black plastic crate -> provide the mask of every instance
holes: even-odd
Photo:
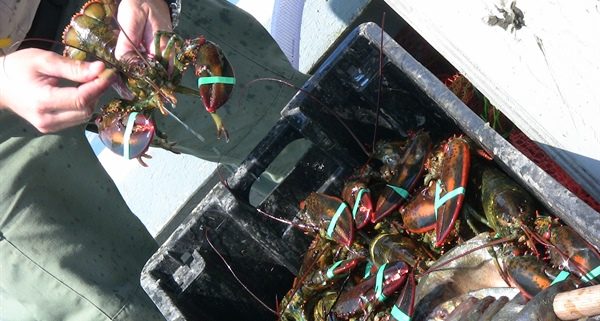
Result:
[[[272,320],[276,318],[246,292],[207,241],[207,236],[245,285],[262,300],[273,307],[288,290],[308,244],[308,239],[294,229],[259,214],[248,202],[251,185],[285,147],[296,139],[305,138],[314,144],[288,175],[259,207],[284,218],[291,219],[297,214],[300,201],[313,191],[338,193],[345,178],[357,167],[365,163],[368,158],[355,139],[367,146],[371,144],[378,103],[381,107],[378,131],[379,138],[400,137],[417,128],[426,128],[436,141],[461,130],[492,154],[499,165],[524,186],[545,206],[595,245],[600,245],[600,215],[568,191],[519,152],[487,125],[442,84],[387,35],[383,34],[383,48],[381,44],[382,31],[376,24],[370,23],[360,26],[345,39],[283,110],[283,117],[227,181],[228,187],[218,183],[147,263],[142,273],[142,286],[168,320]],[[381,61],[383,67],[382,78],[377,77]]]

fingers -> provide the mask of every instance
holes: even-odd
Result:
[[[172,29],[168,7],[165,1],[161,0],[123,0],[119,6],[117,18],[122,29],[119,35],[115,51],[115,58],[120,59],[126,52],[134,50],[134,48],[144,48],[150,53],[155,54],[153,44],[155,32],[160,30],[165,31],[171,31]]]
[[[98,77],[98,76],[104,69],[104,63],[99,61],[91,62],[78,61],[53,53],[51,54],[41,56],[38,64],[40,73],[53,77],[62,78],[77,82],[88,82]]]
[[[155,49],[153,45],[152,45],[155,32],[160,30],[163,31],[172,31],[172,26],[169,12],[168,7],[165,1],[161,0],[154,6],[150,7],[148,18],[148,23],[149,27],[145,34],[145,45],[149,48],[151,53],[156,55]],[[164,49],[168,40],[163,38],[160,42],[160,47],[162,51]]]
[[[97,100],[104,90],[106,90],[110,84],[110,80],[109,77],[100,77],[88,82],[84,83],[76,87],[51,87],[49,90],[49,100],[51,100],[53,110],[59,111],[76,110],[86,110],[90,111],[94,107],[93,103]]]
[[[81,124],[89,120],[100,95],[110,84],[110,77],[100,77],[89,82],[84,83],[77,87],[52,87],[48,88],[47,97],[38,103],[37,115],[30,117],[30,121],[40,132],[45,133],[54,132],[69,127]]]
[[[85,123],[89,120],[92,114],[91,110],[65,110],[46,113],[40,116],[37,121],[31,123],[42,133],[50,133]]]
[[[144,30],[148,14],[144,10],[144,6],[136,6],[134,1],[121,1],[117,15],[117,19],[122,29],[118,37],[115,49],[115,56],[118,60],[126,53],[133,50],[137,46],[142,43],[144,36]]]

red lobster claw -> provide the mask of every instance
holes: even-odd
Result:
[[[584,282],[592,282],[597,285],[600,280],[600,253],[590,244],[569,226],[554,227],[550,231],[550,242],[554,245],[547,248],[550,255],[551,260],[556,266],[560,266],[565,269],[576,275]]]
[[[393,319],[392,320],[400,321],[411,320],[412,316],[414,312],[414,306],[416,287],[416,282],[413,273],[409,273],[408,278],[402,288],[400,295],[393,306],[390,313]]]
[[[361,229],[368,223],[373,211],[373,207],[370,195],[370,191],[367,187],[366,183],[356,180],[358,181],[350,181],[346,183],[342,193],[343,200],[352,206],[352,215],[357,229]]]
[[[388,296],[392,295],[399,287],[403,285],[409,272],[409,268],[407,264],[401,261],[380,266],[376,274],[370,277],[346,291],[340,294],[338,300],[333,308],[335,315],[341,318],[349,318],[360,314],[361,312],[368,311],[368,306],[376,307],[386,300]]]
[[[331,282],[335,281],[335,280],[346,276],[355,269],[358,264],[363,262],[366,259],[363,257],[357,257],[349,259],[337,261],[331,265],[323,269],[314,272],[303,281],[304,282],[303,286],[313,289],[317,290],[321,290],[329,286]]]
[[[194,64],[196,74],[198,77],[198,86],[201,98],[206,109],[212,117],[217,129],[217,137],[223,137],[229,142],[229,135],[222,122],[221,118],[216,113],[217,109],[223,105],[229,98],[235,84],[235,80],[233,70],[219,47],[210,41],[207,41],[199,47],[197,59]]]
[[[409,192],[413,189],[415,184],[423,172],[428,155],[431,148],[431,140],[429,134],[423,131],[419,131],[411,140],[403,154],[400,161],[401,164],[385,190],[379,198],[377,202],[376,209],[371,220],[374,223],[378,222],[405,202],[409,197]]]
[[[305,219],[306,223],[317,226],[322,236],[343,245],[350,246],[354,240],[354,224],[352,215],[347,204],[337,197],[327,195],[320,193],[313,192],[305,199],[303,203]]]
[[[128,159],[139,158],[145,154],[154,138],[155,130],[155,125],[153,120],[145,114],[126,110],[122,105],[122,100],[114,100],[111,104],[104,109],[101,114],[96,120],[99,136],[104,145],[114,152]]]
[[[434,202],[435,184],[431,184],[423,188],[420,192],[416,193],[409,203],[400,210],[404,227],[411,233],[425,233],[435,229],[436,221],[434,206]]]
[[[529,255],[525,256],[515,256],[506,258],[505,267],[506,273],[513,286],[517,287],[524,296],[529,300],[543,290],[547,288],[552,284],[552,280],[547,276],[550,274],[557,274],[555,273],[547,273],[546,271],[549,267],[537,259],[535,256]]]
[[[450,139],[447,143],[443,145],[441,165],[438,178],[435,183],[434,204],[434,211],[436,218],[436,239],[435,246],[438,247],[442,246],[453,228],[461,208],[464,198],[470,166],[470,149],[469,142],[463,137],[456,137]]]

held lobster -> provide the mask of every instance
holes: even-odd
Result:
[[[180,85],[182,78],[188,67],[192,65],[198,78],[199,93],[206,110],[210,113],[217,128],[217,135],[228,140],[229,135],[216,111],[228,100],[235,83],[231,67],[218,46],[201,36],[193,39],[183,39],[173,32],[159,31],[154,34],[155,55],[143,54],[138,51],[126,53],[120,60],[115,59],[114,52],[119,31],[119,27],[116,20],[117,4],[114,0],[89,0],[73,17],[63,32],[63,43],[67,46],[64,51],[64,55],[78,60],[97,58],[105,62],[107,66],[118,70],[118,80],[112,85],[122,98],[111,101],[95,119],[101,141],[112,151],[129,159],[136,158],[143,164],[142,159],[151,144],[176,152],[173,148],[174,143],[168,142],[165,134],[156,129],[156,124],[153,118],[156,108],[163,114],[169,114],[166,104],[175,105],[177,101],[174,93],[197,94],[194,90]],[[166,40],[166,46],[161,51],[160,44],[162,40]]]

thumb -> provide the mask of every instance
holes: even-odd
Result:
[[[98,77],[99,75],[105,68],[103,63],[99,61],[89,62],[80,61],[58,55],[52,55],[40,64],[40,72],[50,76],[66,79],[81,83],[88,82]]]

